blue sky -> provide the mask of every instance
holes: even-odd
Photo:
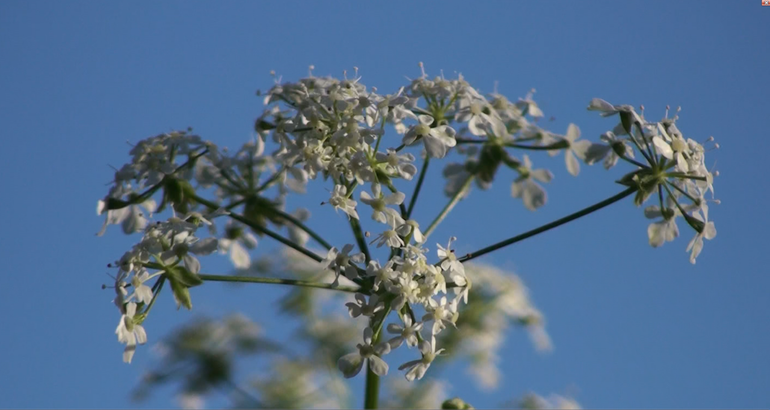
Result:
[[[473,85],[488,93],[499,80],[498,91],[514,99],[536,87],[536,99],[547,115],[556,117],[548,128],[562,133],[571,121],[580,126],[584,136],[594,139],[615,124],[584,109],[592,97],[647,107],[648,117],[662,116],[665,105],[682,106],[680,129],[696,140],[714,136],[722,148],[707,154],[721,174],[714,186],[723,204],[710,208],[718,232],[693,267],[684,251],[692,232],[680,223],[681,238],[658,249],[648,247],[644,215],[629,200],[562,228],[485,257],[483,261],[515,270],[529,286],[536,304],[545,312],[556,350],[547,355],[536,354],[521,333],[514,333],[505,346],[502,365],[505,375],[500,390],[484,397],[460,374],[450,376],[454,393],[479,406],[491,406],[529,391],[572,394],[585,407],[767,407],[770,403],[770,341],[766,235],[770,225],[764,200],[769,200],[766,155],[770,148],[765,120],[770,110],[770,7],[760,7],[760,0],[688,2],[392,2],[372,4],[305,2],[179,2],[152,3],[7,1],[0,3],[0,90],[2,201],[4,241],[0,247],[4,276],[0,300],[1,352],[0,407],[174,407],[173,398],[159,393],[143,404],[130,403],[128,393],[151,363],[149,349],[141,350],[132,366],[123,365],[113,331],[117,319],[110,295],[99,287],[108,280],[105,267],[136,240],[111,229],[102,239],[94,236],[103,220],[95,214],[96,201],[104,196],[113,173],[108,165],[120,166],[127,160],[128,142],[191,125],[202,137],[233,148],[249,138],[262,106],[254,91],[271,86],[270,69],[294,81],[313,63],[319,76],[359,67],[364,83],[387,93],[419,74],[418,61],[432,74],[461,72]],[[577,179],[567,174],[560,159],[538,159],[555,172],[547,206],[533,214],[509,197],[508,181],[463,202],[433,238],[458,237],[457,252],[464,253],[550,221],[618,192],[612,182],[621,172],[586,167]],[[217,315],[240,309],[254,315],[272,306],[253,301],[275,288],[243,287],[236,290],[214,285],[196,292],[196,312],[176,312],[169,297],[148,326],[153,340],[198,314]],[[439,183],[428,188],[415,215],[427,220],[444,204]],[[342,233],[331,241],[342,244],[351,240]],[[318,229],[333,228],[332,222],[316,221]],[[307,196],[308,205],[322,197]]]

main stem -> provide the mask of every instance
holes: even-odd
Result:
[[[458,259],[462,263],[515,243],[557,227],[601,209],[621,200],[637,191],[637,187],[630,187],[625,190],[605,200],[550,223],[516,236],[481,249],[475,252],[469,253]]]
[[[378,409],[379,383],[379,377],[367,365],[367,370],[366,377],[364,407],[366,409]]]
[[[367,369],[365,385],[364,409],[378,409],[379,395],[380,377],[373,372],[367,362],[366,367]],[[380,341],[382,337],[382,329],[384,322],[390,311],[390,303],[389,301],[386,308],[383,312],[378,325],[374,332],[372,343],[372,346],[376,346]],[[373,316],[370,320],[370,326],[374,327],[375,319],[378,316]]]

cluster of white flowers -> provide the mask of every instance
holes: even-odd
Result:
[[[653,195],[657,195],[658,205],[647,206],[644,211],[648,218],[661,218],[648,226],[649,243],[655,248],[679,236],[676,219],[679,215],[697,232],[687,247],[693,265],[703,246],[703,239],[712,240],[716,235],[715,224],[708,219],[708,202],[720,203],[714,196],[713,181],[718,172],[710,173],[705,162],[706,147],[691,138],[686,138],[676,125],[679,109],[673,118],[668,118],[668,106],[664,118],[659,121],[648,121],[630,105],[614,105],[596,97],[590,103],[587,109],[599,111],[603,117],[619,115],[620,123],[600,138],[608,144],[592,144],[585,161],[591,163],[603,160],[605,168],[611,168],[621,159],[633,164],[637,169],[623,177],[620,183],[637,189],[635,204],[640,205]],[[712,149],[718,148],[712,136],[703,141],[712,144]],[[633,148],[644,158],[644,162],[636,161]],[[710,191],[712,198],[705,198]]]
[[[518,174],[511,181],[511,196],[522,200],[525,207],[533,211],[546,204],[547,196],[542,184],[553,180],[551,171],[534,168],[529,155],[513,156],[515,150],[544,151],[553,156],[563,150],[567,171],[576,177],[580,170],[579,159],[589,165],[602,160],[607,169],[622,160],[637,168],[619,181],[635,194],[638,206],[657,191],[661,206],[647,208],[645,215],[663,218],[648,228],[650,243],[655,247],[678,236],[675,218],[680,215],[698,232],[688,247],[693,263],[706,240],[717,234],[708,216],[705,193],[712,190],[713,175],[706,169],[703,146],[691,139],[685,139],[676,126],[677,117],[649,123],[630,106],[616,106],[595,98],[588,109],[601,111],[604,116],[619,114],[622,122],[597,143],[579,139],[580,129],[571,123],[563,136],[537,126],[544,114],[532,99],[533,91],[515,103],[495,92],[485,97],[459,75],[453,79],[422,75],[392,94],[382,95],[362,84],[357,74],[351,79],[320,78],[312,75],[293,83],[278,82],[263,95],[266,108],[254,125],[258,135],[233,154],[185,131],[148,138],[131,149],[132,161],[118,170],[108,196],[99,202],[97,213],[107,215],[101,235],[109,224],[122,224],[125,233],[145,231],[143,239],[117,263],[116,304],[123,315],[117,331],[119,340],[128,345],[124,358],[129,362],[136,344],[147,341],[141,325],[163,283],[169,281],[178,304],[191,308],[188,288],[200,284],[200,264],[194,256],[215,252],[228,253],[237,269],[248,270],[253,266],[248,251],[257,245],[256,235],[268,235],[319,263],[318,269],[333,273],[333,288],[346,279],[359,287],[354,301],[347,304],[350,316],[370,320],[357,351],[339,358],[338,367],[347,378],[357,375],[367,361],[374,374],[385,375],[389,369],[382,356],[403,345],[418,348],[421,357],[400,365],[408,380],[420,379],[442,351],[437,336],[445,329],[456,325],[463,304],[467,304],[472,281],[451,247],[438,245],[436,263],[428,263],[427,237],[446,214],[439,215],[424,232],[418,222],[410,217],[429,163],[456,153],[455,160],[444,167],[445,191],[452,204],[468,195],[473,181],[482,189],[489,189],[499,170],[507,167]],[[289,193],[305,193],[307,182],[320,178],[329,183],[328,210],[342,211],[356,238],[356,244],[333,247],[304,225],[310,213],[301,207],[290,214],[284,211]],[[540,314],[528,304],[524,287],[512,282],[510,294],[499,301],[516,301],[500,308],[504,315],[526,322],[540,347],[548,347]],[[221,236],[201,239],[194,236],[199,225],[206,224],[211,235],[216,235],[216,226],[208,220],[223,215],[231,217]],[[150,224],[153,214],[168,206],[185,217]],[[420,175],[410,198],[395,185],[400,180],[409,181]],[[325,259],[304,247],[311,238],[328,250]],[[372,234],[361,227],[368,213],[379,226]],[[370,254],[369,244],[389,253],[382,263]],[[386,125],[401,135],[398,140],[386,140]],[[385,325],[390,312],[396,312],[399,322]],[[421,156],[406,152],[411,146],[422,146]],[[288,228],[288,239],[270,230]],[[152,196],[162,189],[162,199],[158,207]],[[266,153],[266,142],[276,145],[273,153]],[[634,147],[648,163],[636,161]],[[203,191],[210,192],[214,199],[203,199]],[[143,283],[157,278],[152,288]]]
[[[146,343],[147,337],[142,324],[153,304],[163,281],[157,281],[153,287],[146,285],[153,279],[162,276],[169,281],[178,306],[192,307],[187,288],[202,283],[196,276],[200,269],[200,263],[194,255],[207,255],[217,250],[217,238],[198,239],[195,235],[200,223],[211,223],[198,213],[193,213],[185,218],[172,217],[169,221],[153,223],[146,227],[142,240],[113,264],[107,266],[117,268],[114,287],[116,295],[114,303],[121,313],[121,317],[115,332],[120,343],[127,344],[122,358],[125,362],[130,363],[137,345]]]

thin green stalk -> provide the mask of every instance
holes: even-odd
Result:
[[[281,176],[285,171],[286,170],[282,169],[274,174],[258,187],[256,188],[255,192],[260,192],[267,188]]]
[[[473,180],[473,176],[469,175],[466,180],[461,187],[453,196],[424,232],[423,231],[423,235],[426,239],[438,225],[454,207],[457,204],[471,184]]]
[[[548,151],[569,148],[569,143],[563,140],[552,144],[543,146],[537,146],[521,144],[514,142],[504,143],[503,146],[514,148],[530,150],[543,150]]]
[[[461,262],[468,261],[528,238],[539,234],[577,219],[601,209],[621,200],[637,191],[638,187],[630,187],[611,197],[593,205],[550,223],[524,233],[486,247],[474,252],[469,253],[458,259]]]
[[[621,159],[626,161],[639,167],[643,169],[649,168],[648,166],[637,161],[633,159],[629,158],[624,155],[619,155],[618,157]]]
[[[378,409],[378,402],[380,379],[371,369],[368,365],[367,370],[366,377],[364,407],[366,409]]]
[[[644,135],[644,133],[639,122],[635,122],[634,124],[640,134],[642,139],[645,143],[648,151],[648,153],[653,160],[653,166],[658,164],[657,158],[658,159],[657,151],[653,143],[647,141]]]
[[[259,225],[239,214],[231,212],[228,215],[233,219],[242,223],[250,227],[255,231],[270,237],[318,262],[322,262],[324,258],[301,246]],[[219,208],[217,204],[207,200],[195,194],[193,198],[196,202],[200,203],[209,208],[215,210]]]
[[[248,283],[256,283],[275,284],[314,288],[342,291],[352,293],[359,292],[360,288],[348,286],[341,286],[334,287],[330,284],[299,280],[274,278],[270,278],[249,276],[219,275],[203,274],[197,274],[203,281],[225,282]]]
[[[484,139],[461,138],[455,138],[456,142],[458,145],[465,144],[482,144],[486,142],[488,142],[488,140]]]
[[[426,156],[424,163],[419,175],[416,187],[412,196],[410,200],[410,203],[407,209],[407,214],[405,219],[409,219],[414,209],[415,204],[423,183],[429,165],[430,157]]]
[[[274,212],[282,218],[290,222],[298,228],[305,232],[317,242],[321,245],[328,250],[333,247],[318,234],[314,231],[305,225],[299,220],[293,216],[276,208]]]
[[[364,254],[367,266],[371,258],[367,244],[360,224],[358,219],[353,218],[349,218],[349,222],[358,246],[361,252]]]

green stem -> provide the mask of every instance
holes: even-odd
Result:
[[[544,150],[548,151],[569,148],[569,143],[563,140],[552,144],[544,146],[536,146],[530,145],[520,144],[513,142],[503,144],[504,146],[514,148],[532,150]]]
[[[430,158],[428,155],[425,160],[422,168],[413,194],[410,200],[409,205],[407,209],[407,214],[405,219],[409,219],[414,209],[415,204],[425,177],[429,164]]]
[[[344,286],[340,286],[334,287],[330,284],[299,280],[275,278],[271,278],[247,276],[223,275],[199,274],[198,275],[203,281],[225,282],[248,283],[256,283],[275,284],[324,289],[354,293],[360,290],[358,287]]]
[[[378,409],[378,401],[380,380],[378,376],[373,372],[369,366],[367,366],[367,370],[366,377],[364,407],[366,409]]]
[[[349,218],[349,222],[358,246],[361,252],[364,254],[367,266],[371,258],[367,244],[360,224],[358,219],[353,218]]]
[[[539,234],[587,215],[603,208],[621,200],[637,191],[638,187],[630,187],[625,190],[611,197],[593,205],[550,223],[524,233],[505,240],[468,254],[458,259],[461,262],[468,261],[528,238]]]
[[[267,188],[281,176],[285,171],[284,169],[281,170],[275,173],[257,188],[256,188],[255,192],[260,192]]]
[[[644,133],[639,122],[635,122],[634,124],[640,134],[640,136],[645,143],[648,153],[653,160],[653,166],[657,165],[658,161],[657,160],[658,156],[657,155],[657,151],[653,143],[645,138]]]
[[[648,169],[649,167],[631,158],[626,157],[625,155],[618,155],[619,158],[637,166],[643,169]]]
[[[231,212],[229,216],[233,219],[242,223],[250,227],[255,231],[270,237],[318,262],[322,262],[324,258],[301,246],[259,225],[239,214]],[[195,194],[192,198],[197,202],[213,210],[220,208],[217,204],[207,200]]]
[[[438,225],[454,207],[460,200],[468,188],[471,184],[473,180],[473,176],[469,175],[466,180],[463,184],[461,188],[456,192],[450,200],[432,222],[427,229],[423,233],[423,235],[426,239]]]
[[[305,232],[317,242],[321,245],[328,250],[333,247],[318,234],[314,231],[305,225],[299,220],[293,216],[276,208],[274,212],[282,218],[290,222],[298,228]]]

